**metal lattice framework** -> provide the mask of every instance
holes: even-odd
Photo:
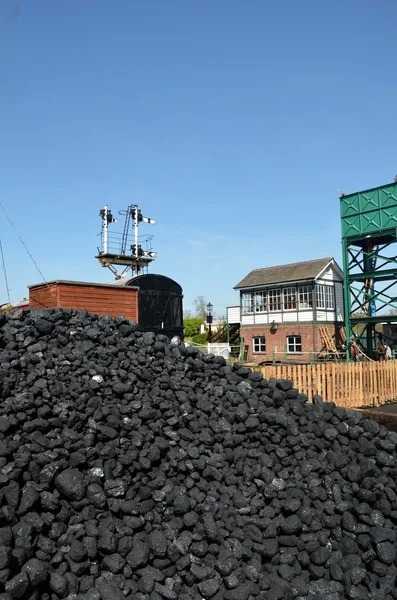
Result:
[[[100,215],[102,219],[101,246],[96,257],[102,266],[110,269],[117,279],[123,279],[130,270],[133,276],[138,276],[156,257],[158,254],[151,249],[151,243],[152,236],[146,236],[147,249],[143,249],[138,231],[139,223],[155,224],[155,220],[142,215],[141,211],[137,205],[131,205],[125,210],[119,211],[119,214],[125,217],[123,234],[109,234],[109,225],[118,222],[114,218],[107,204],[104,208],[100,210]],[[119,266],[123,267],[122,272],[117,269]],[[132,229],[132,235],[130,235],[130,229]]]
[[[397,315],[390,314],[391,309],[397,309],[397,182],[354,194],[342,195],[340,199],[341,208],[344,279],[344,295],[346,330],[346,337],[348,342],[354,337],[359,341],[369,356],[373,355],[375,346],[376,324],[384,321],[397,322]]]

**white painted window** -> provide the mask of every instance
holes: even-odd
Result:
[[[299,309],[307,309],[312,308],[312,290],[311,286],[299,286],[298,290],[299,300]]]
[[[323,285],[316,285],[316,304],[317,308],[322,309],[334,310],[335,306],[334,301],[334,290],[333,286]]]
[[[265,337],[263,336],[255,336],[257,337],[253,337],[253,352],[256,353],[265,352],[266,350],[266,346]]]
[[[268,292],[268,301],[269,311],[272,312],[280,312],[281,310],[281,290],[279,289],[270,289]]]
[[[319,309],[325,309],[326,307],[325,292],[324,286],[322,285],[317,285],[316,288],[316,307]]]
[[[252,292],[245,292],[247,293],[242,293],[241,298],[242,314],[246,314],[253,313],[253,296]]]
[[[257,291],[259,292],[254,292],[253,296],[254,312],[259,312],[259,313],[268,311],[267,310],[267,292],[265,291]]]
[[[335,307],[334,302],[334,290],[333,286],[324,286],[325,288],[326,304],[326,308],[330,310],[334,310]]]
[[[301,336],[288,336],[287,339],[287,352],[290,353],[301,353],[302,351],[302,345]]]
[[[295,310],[296,308],[296,288],[294,287],[288,287],[283,289],[283,302],[284,310]]]

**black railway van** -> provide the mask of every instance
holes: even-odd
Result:
[[[143,330],[164,334],[171,338],[176,335],[183,338],[183,290],[179,284],[166,276],[154,274],[143,274],[126,281],[126,286],[134,286],[139,288],[138,297],[138,321]]]

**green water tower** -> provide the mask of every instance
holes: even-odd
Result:
[[[344,282],[344,298],[346,333],[347,344],[353,337],[359,342],[370,357],[374,357],[375,341],[375,325],[383,321],[397,322],[397,312],[393,315],[391,309],[397,309],[397,178],[396,182],[375,188],[351,194],[341,194],[340,200],[342,235]]]

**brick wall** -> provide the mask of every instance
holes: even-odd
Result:
[[[241,328],[240,334],[244,339],[244,347],[248,347],[247,361],[252,362],[259,362],[272,360],[273,349],[277,351],[276,360],[284,360],[284,347],[287,342],[287,337],[292,335],[301,336],[302,344],[302,354],[295,353],[291,354],[287,354],[287,359],[292,360],[309,361],[309,352],[314,350],[318,353],[322,348],[320,334],[318,325],[297,323],[279,325],[276,332],[272,333],[269,326],[246,326]],[[266,353],[253,353],[253,338],[257,336],[265,336],[266,342]],[[335,326],[330,324],[320,324],[328,329],[330,336],[335,335]],[[313,341],[313,332],[314,331],[315,338]]]

